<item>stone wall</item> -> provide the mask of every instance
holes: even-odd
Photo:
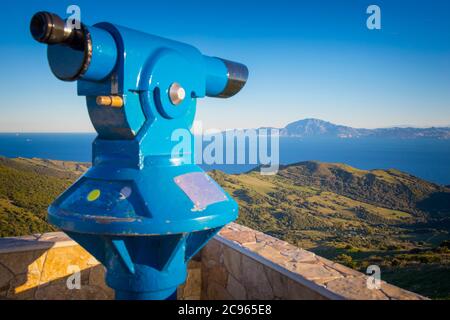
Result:
[[[114,298],[114,292],[104,282],[105,268],[92,256],[74,241],[61,231],[40,235],[12,238],[0,238],[0,299],[53,300],[108,300]],[[201,264],[198,255],[190,262],[187,282],[179,288],[178,299],[185,299],[200,300],[201,286]],[[73,285],[80,282],[79,288]]]
[[[112,299],[113,291],[104,284],[104,269],[101,264],[81,247],[61,232],[46,234],[15,238],[6,238],[0,239],[0,299],[35,299],[39,300],[84,299]],[[67,282],[74,284],[79,280],[70,277],[79,277],[80,283],[80,289],[68,289]]]
[[[202,250],[202,299],[294,299],[311,300],[334,299],[378,299],[382,300],[413,299],[426,299],[419,295],[394,286],[382,281],[379,289],[369,289],[367,283],[368,277],[359,272],[328,260],[265,234],[231,222]]]
[[[282,241],[245,227],[233,223],[224,228],[190,263],[187,282],[178,289],[178,298],[191,300],[206,299],[424,299],[423,297],[382,282],[381,289],[367,289],[367,276],[353,270],[327,260]],[[63,233],[58,232],[24,237],[0,239],[0,299],[112,299],[114,295],[112,290],[104,284],[104,267],[87,252]],[[81,287],[69,289],[77,280],[73,277],[79,277]]]

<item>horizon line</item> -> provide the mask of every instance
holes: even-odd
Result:
[[[403,129],[431,129],[435,128],[446,129],[450,129],[450,125],[421,125],[423,126],[415,125],[394,125],[382,127],[375,127],[371,128],[363,127],[352,126],[343,124],[339,124],[334,122],[317,118],[304,118],[298,120],[292,121],[288,123],[283,127],[269,126],[262,126],[250,128],[230,128],[219,130],[220,132],[224,132],[232,130],[253,129],[257,130],[266,128],[281,129],[285,128],[290,124],[301,121],[310,120],[317,120],[322,122],[326,122],[336,126],[342,126],[357,129],[375,130],[380,129],[396,129],[394,128]],[[94,130],[92,131],[0,131],[0,134],[94,134],[98,133]],[[212,127],[207,129],[213,129]]]

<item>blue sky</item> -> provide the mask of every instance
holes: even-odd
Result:
[[[76,84],[62,82],[53,77],[47,65],[45,47],[34,42],[28,31],[29,20],[35,11],[46,10],[63,15],[70,4],[80,5],[82,12],[82,21],[87,24],[108,21],[191,44],[199,48],[203,53],[245,63],[250,68],[250,76],[247,86],[240,94],[230,99],[204,99],[199,102],[197,119],[202,120],[204,127],[222,129],[267,126],[282,126],[297,119],[313,117],[356,127],[383,127],[396,125],[437,126],[450,125],[450,1],[440,0],[431,1],[375,0],[246,1],[242,0],[212,1],[152,1],[99,1],[61,0],[19,1],[2,1],[2,37],[0,44],[0,131],[26,132],[45,131],[85,132],[93,130],[82,98],[76,96]],[[366,26],[366,7],[375,3],[381,7],[382,30],[368,30]]]

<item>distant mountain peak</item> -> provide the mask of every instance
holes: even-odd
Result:
[[[319,137],[324,138],[340,138],[345,139],[369,137],[410,139],[421,138],[450,139],[450,128],[435,127],[425,128],[402,127],[382,128],[373,129],[355,128],[347,126],[335,124],[324,120],[313,118],[307,118],[290,123],[280,130],[280,136],[307,138]]]
[[[281,135],[285,136],[302,137],[331,137],[348,138],[357,137],[361,134],[356,129],[349,127],[341,125],[337,125],[330,122],[319,119],[311,118],[296,121],[289,124],[281,131]]]

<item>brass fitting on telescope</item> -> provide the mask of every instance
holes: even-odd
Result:
[[[98,96],[96,99],[96,101],[97,105],[102,106],[107,106],[111,107],[120,108],[123,106],[123,98],[119,96]]]

